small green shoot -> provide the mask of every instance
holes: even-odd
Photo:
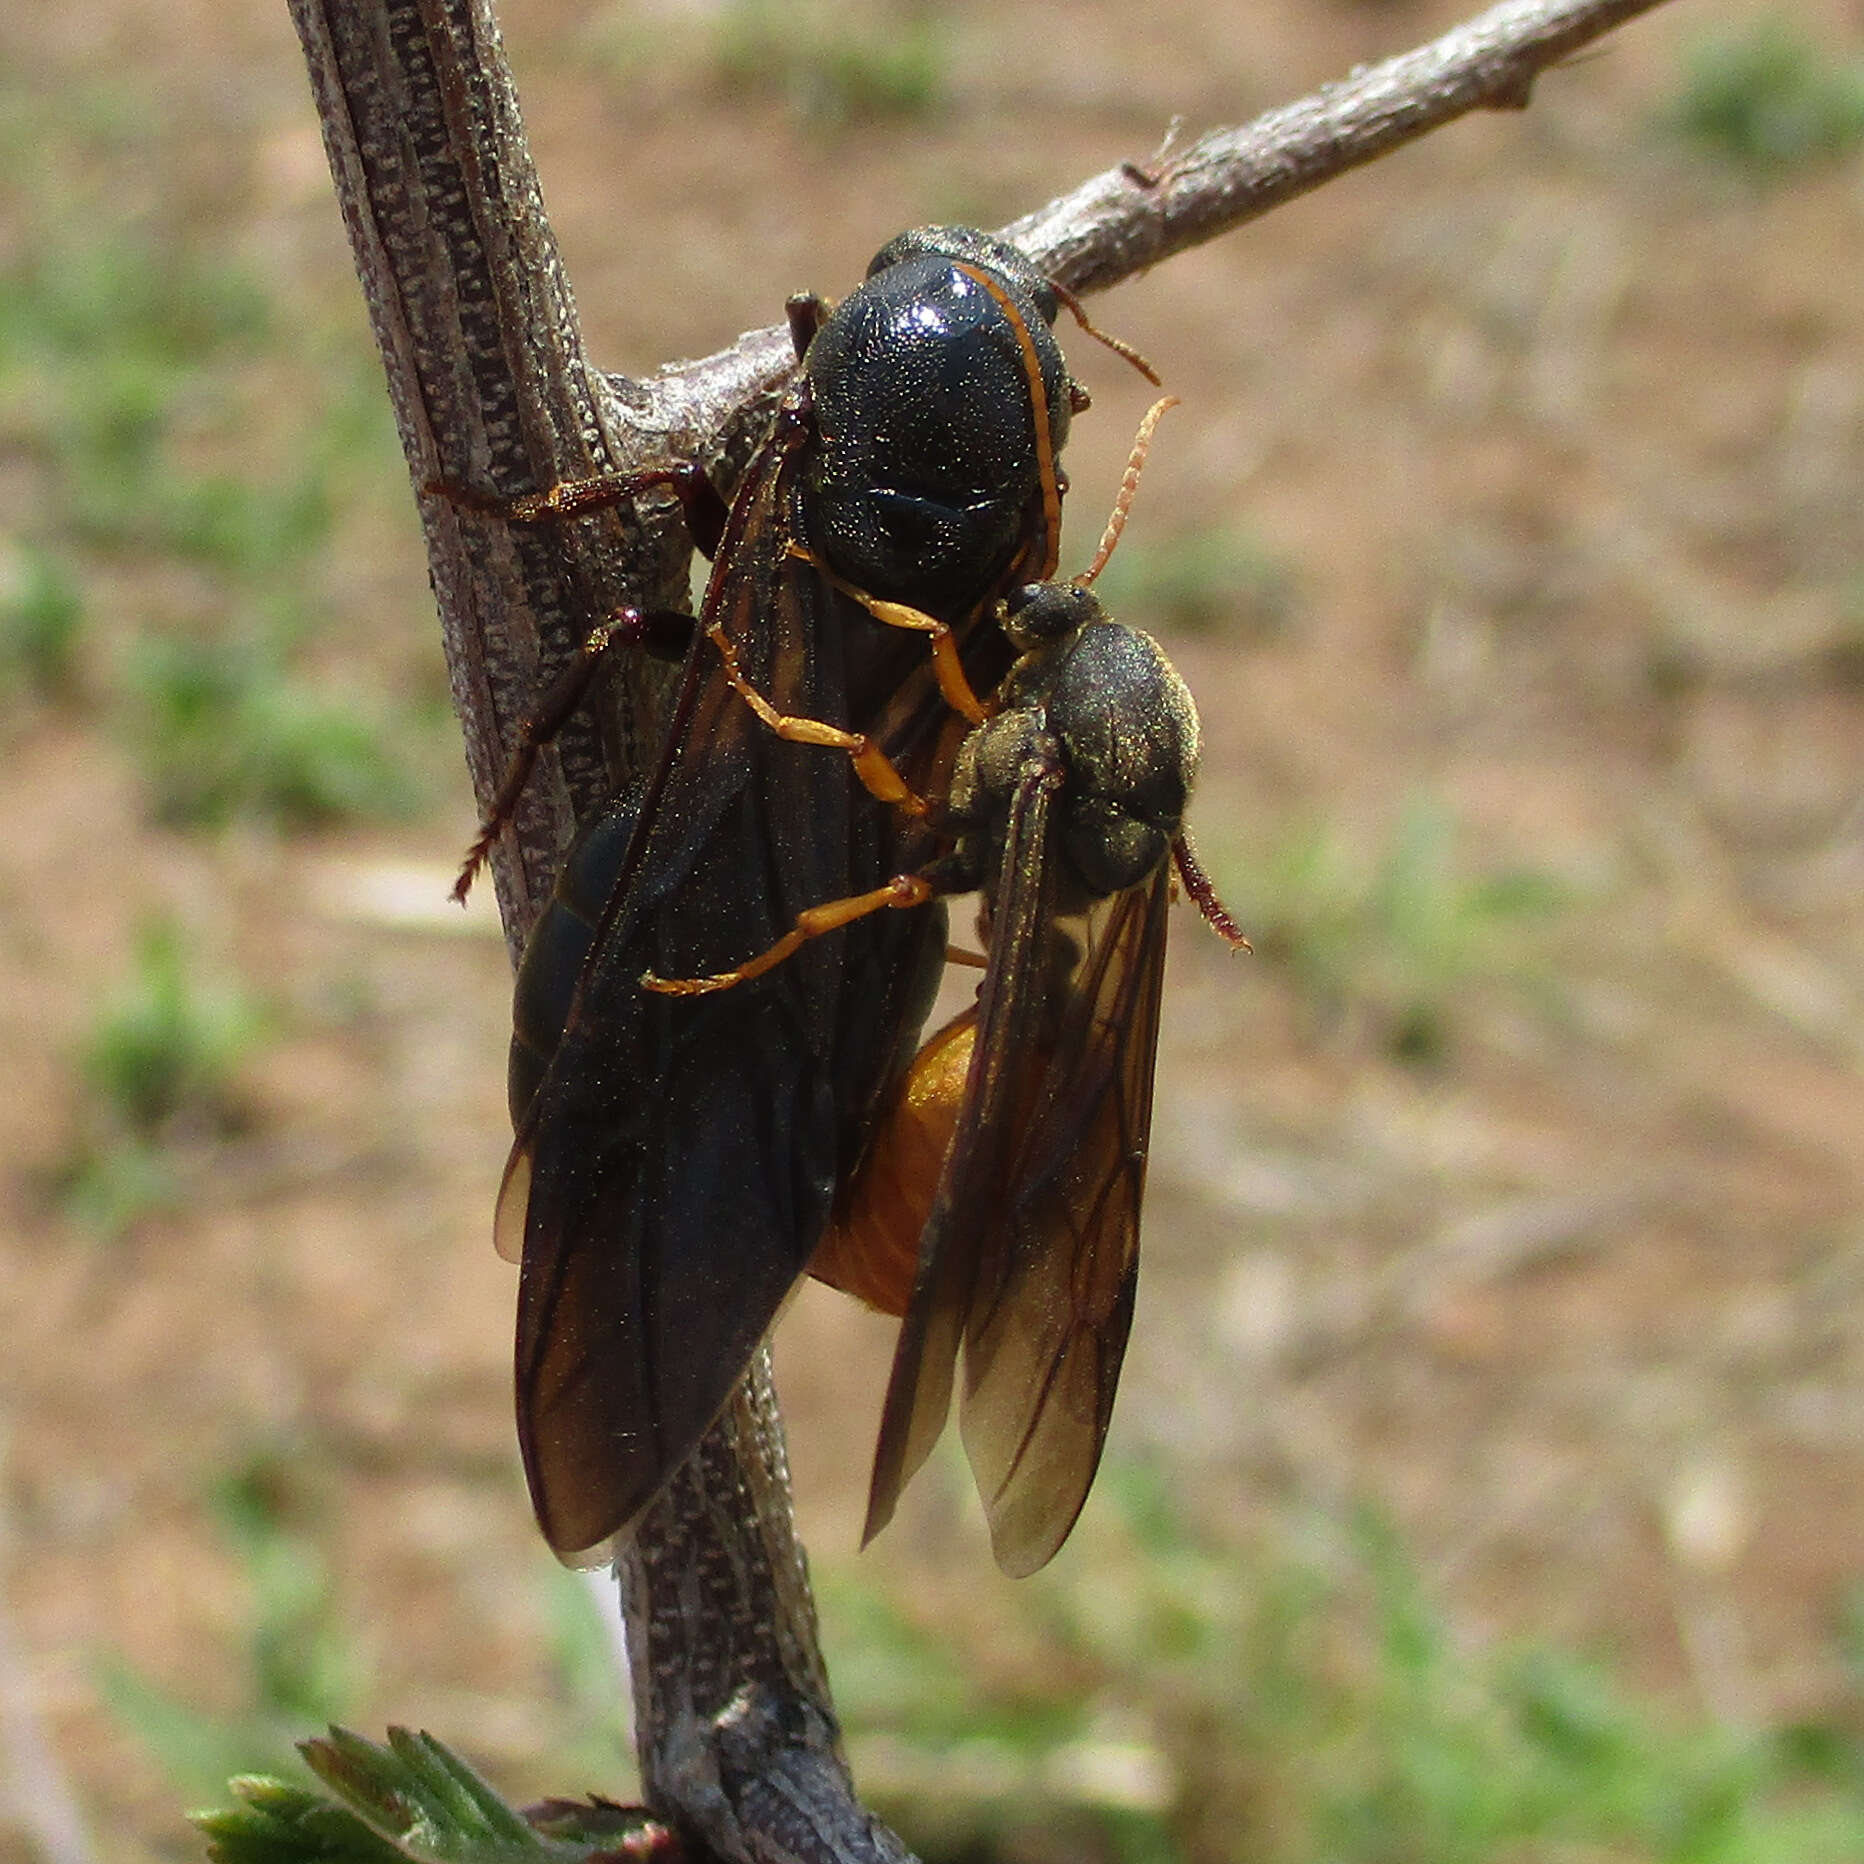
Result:
[[[250,1662],[253,1708],[265,1720],[282,1725],[329,1721],[353,1703],[362,1683],[357,1660],[337,1621],[332,1581],[312,1531],[311,1511],[288,1450],[264,1450],[218,1483],[210,1500],[219,1525],[241,1559],[253,1597]]]
[[[89,1135],[79,1145],[60,1173],[60,1201],[67,1214],[81,1229],[107,1242],[123,1236],[145,1218],[175,1206],[181,1198],[177,1171],[168,1149],[144,1136],[124,1131]]]
[[[1841,158],[1864,144],[1864,59],[1838,57],[1794,19],[1773,13],[1746,26],[1704,36],[1688,51],[1681,90],[1668,115],[1679,134],[1703,150],[1758,177],[1772,177],[1790,169]]]
[[[148,1136],[187,1120],[223,1130],[233,1118],[232,1083],[235,1072],[257,1042],[266,1022],[254,999],[238,988],[203,986],[191,975],[178,925],[164,918],[146,926],[137,941],[133,975],[127,988],[104,1011],[83,1049],[82,1065],[86,1084],[111,1121],[131,1131]]]
[[[1450,1043],[1454,998],[1472,981],[1524,978],[1524,939],[1561,909],[1563,892],[1551,877],[1524,868],[1470,876],[1457,856],[1457,823],[1441,805],[1421,795],[1405,804],[1386,852],[1370,868],[1354,856],[1340,836],[1320,825],[1297,826],[1257,859],[1232,864],[1225,885],[1261,956],[1289,967],[1311,1007],[1328,1019],[1368,1027],[1393,1059],[1423,1065],[1439,1061]]]
[[[657,1826],[620,1808],[591,1804],[580,1822],[569,1817],[576,1808],[554,1805],[551,1831],[576,1831],[574,1837],[546,1835],[510,1806],[468,1765],[429,1735],[391,1728],[386,1747],[334,1726],[327,1737],[301,1743],[302,1758],[333,1798],[267,1777],[232,1781],[238,1806],[196,1816],[215,1864],[579,1864],[592,1857],[650,1857]]]
[[[275,650],[258,642],[152,639],[142,642],[132,664],[132,682],[141,704],[139,743],[156,814],[165,822],[192,827],[219,825],[237,814],[267,820],[288,828],[397,817],[411,809],[419,792],[411,774],[392,749],[388,725],[367,719],[347,704],[322,696],[288,673]]]
[[[25,691],[42,700],[66,696],[74,686],[77,649],[84,618],[84,603],[76,578],[56,553],[22,542],[0,553],[0,688]]]
[[[104,1238],[118,1236],[146,1214],[172,1202],[176,1187],[171,1149],[180,1141],[221,1136],[238,1125],[239,1111],[234,1086],[238,1070],[266,1033],[267,1020],[253,997],[235,986],[201,984],[192,973],[178,926],[165,918],[147,924],[138,938],[131,980],[105,1008],[82,1045],[80,1067],[85,1093],[77,1145],[64,1173],[63,1200],[76,1221]]]

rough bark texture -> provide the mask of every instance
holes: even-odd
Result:
[[[591,626],[623,602],[670,606],[683,601],[688,548],[671,505],[531,529],[486,519],[424,489],[442,482],[513,495],[593,473],[741,453],[791,360],[782,330],[755,332],[725,353],[639,384],[602,376],[589,364],[531,162],[489,0],[290,0],[422,515],[453,687],[478,798],[492,796],[518,722]],[[759,1354],[738,1396],[637,1532],[621,1565],[644,1787],[655,1812],[722,1857],[750,1860],[898,1860],[905,1849],[853,1799],[820,1656],[804,1555],[793,1531],[785,1451],[765,1354]],[[1162,153],[1149,170],[1114,169],[1007,230],[1044,269],[1074,288],[1100,288],[1245,220],[1474,107],[1522,107],[1538,71],[1660,0],[1511,0],[1433,43],[1240,128]],[[573,822],[650,754],[664,678],[642,660],[615,678],[593,722],[566,730],[492,860],[507,936],[515,956],[548,894]]]

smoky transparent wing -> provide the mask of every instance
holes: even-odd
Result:
[[[1003,871],[977,1010],[977,1024],[962,1105],[922,1237],[917,1271],[898,1341],[882,1413],[863,1540],[871,1540],[892,1518],[899,1496],[938,1438],[949,1412],[957,1353],[979,1290],[997,1279],[987,1252],[997,1232],[989,1208],[1006,1180],[1016,1145],[1016,1111],[1033,1086],[1029,1063],[1040,1055],[1039,1038],[1046,995],[1041,970],[1048,956],[1053,896],[1049,810],[1063,777],[1058,765],[1032,765],[1012,797]],[[1022,865],[1013,881],[1010,861],[1018,855]]]
[[[961,1433],[986,1510],[998,1565],[1013,1576],[1035,1572],[1061,1547],[1081,1510],[1100,1461],[1133,1312],[1140,1217],[1153,1092],[1169,891],[1168,869],[1105,903],[1090,918],[1087,951],[1058,1004],[1045,1005],[1043,1075],[1018,1127],[981,1260],[989,1266],[973,1290],[965,1323]]]

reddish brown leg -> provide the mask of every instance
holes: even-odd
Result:
[[[695,547],[710,560],[716,550],[727,520],[727,507],[698,462],[685,462],[675,466],[630,473],[603,474],[560,483],[538,492],[507,499],[448,481],[429,481],[422,490],[462,508],[523,524],[563,520],[631,501],[650,489],[667,488],[676,494]]]
[[[1049,283],[1057,298],[1070,312],[1085,333],[1128,362],[1155,388],[1163,385],[1152,365],[1132,345],[1098,328],[1089,320],[1079,299],[1074,293],[1051,279]],[[1125,167],[1129,174],[1144,174],[1127,163]]]
[[[670,611],[642,611],[624,607],[586,637],[574,658],[543,694],[535,710],[521,722],[504,776],[452,889],[451,898],[463,905],[490,849],[508,822],[533,771],[539,751],[555,738],[586,696],[601,657],[614,645],[637,647],[660,656],[682,653],[694,626],[693,618]]]
[[[1213,882],[1198,860],[1185,833],[1181,831],[1172,844],[1173,861],[1188,895],[1212,930],[1235,949],[1250,952],[1253,948],[1217,895]]]
[[[507,770],[452,890],[452,897],[463,904],[490,848],[507,823],[533,771],[539,750],[554,738],[585,697],[601,655],[618,643],[670,658],[684,654],[694,626],[692,617],[669,611],[644,611],[624,606],[586,637],[575,656],[520,726]],[[507,499],[446,481],[432,481],[422,489],[457,506],[521,525],[561,521],[626,502],[659,487],[674,491],[696,548],[709,559],[717,552],[729,511],[700,464],[690,462],[633,473],[604,474],[563,482],[536,493]]]

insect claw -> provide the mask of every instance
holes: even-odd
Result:
[[[453,903],[465,908],[473,885],[489,854],[489,850],[499,831],[495,825],[484,825],[470,847],[448,896]]]

